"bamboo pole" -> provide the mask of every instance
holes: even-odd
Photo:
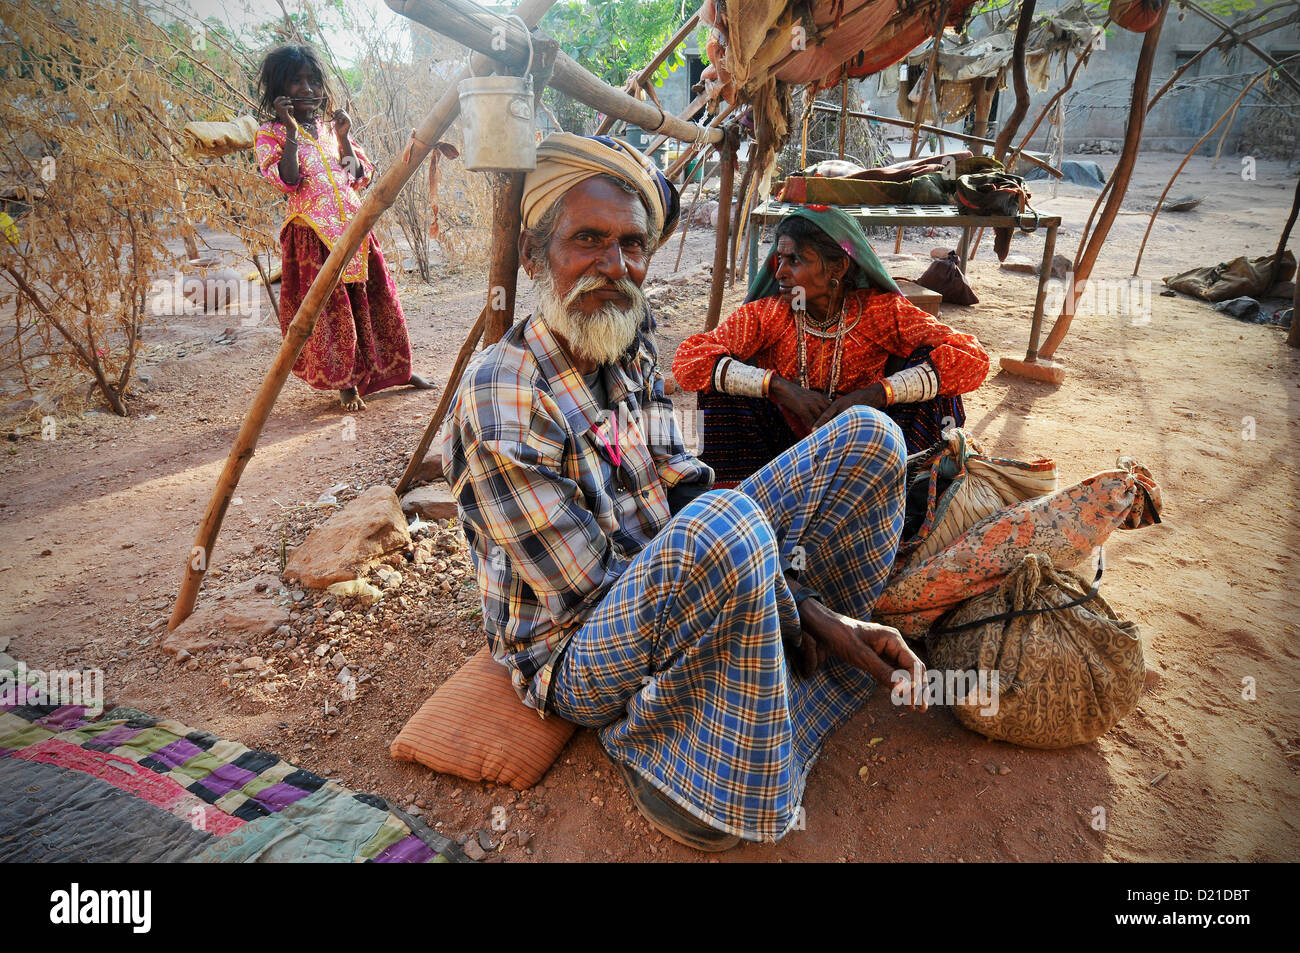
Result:
[[[699,22],[699,12],[697,11],[672,35],[653,59],[625,84],[624,91],[630,94],[643,83],[648,82],[659,68],[687,37]],[[613,115],[606,115],[596,130],[596,135],[604,135],[609,131],[617,120]]]
[[[1191,0],[1180,0],[1181,5],[1197,14],[1236,40],[1266,63],[1278,70],[1279,77],[1296,91],[1300,93],[1300,83],[1281,63],[1241,34],[1232,26]]]
[[[838,155],[841,160],[845,159],[846,149],[846,141],[848,114],[848,79],[847,71],[841,82],[841,98],[840,121],[838,144]]]
[[[719,149],[721,160],[721,179],[718,200],[718,224],[715,235],[715,244],[710,298],[704,331],[714,330],[719,321],[727,268],[727,255],[731,213],[732,190],[739,136],[736,126],[730,126]]]
[[[926,74],[934,102],[934,123],[939,124],[943,121],[938,108],[939,92],[939,85],[937,73],[942,34],[945,28],[951,0],[941,0],[935,32],[932,40],[933,44]],[[923,92],[921,99],[917,104],[911,144],[909,151],[909,158],[914,158],[918,147],[920,127],[923,116],[926,97]]]
[[[1072,286],[1068,289],[1062,313],[1056,320],[1046,341],[1039,351],[1039,360],[1050,360],[1069,330],[1083,283],[1087,281],[1126,193],[1140,147],[1147,109],[1148,90],[1157,46],[1169,8],[1168,3],[1162,10],[1156,24],[1145,34],[1137,63],[1125,142],[1111,180],[1113,187],[1078,267],[1074,269]]]
[[[485,306],[480,312],[461,348],[435,410],[428,423],[406,468],[395,489],[395,493],[400,497],[410,486],[423,461],[459,387],[460,380],[483,334],[490,310]]]
[[[922,131],[931,132],[970,143],[991,146],[995,144],[993,140],[982,137],[941,128],[926,124],[921,124]],[[849,110],[848,116],[911,129],[913,124],[909,121],[892,117],[887,117],[868,112]],[[1031,155],[1025,154],[1023,158],[1056,178],[1061,178],[1063,174],[1050,164]],[[813,108],[820,112],[836,112],[835,107],[817,103]]]
[[[1073,68],[1069,72],[1063,86],[1047,102],[1016,149],[1011,153],[1006,165],[1007,171],[1011,170],[1019,159],[1041,123],[1051,110],[1071,87],[1080,69],[1090,60],[1091,52],[1090,48],[1080,53]],[[1102,30],[1110,22],[1108,18],[1103,25]]]
[[[411,178],[460,109],[456,85],[472,73],[464,69],[413,132],[410,147],[370,190],[309,288],[242,423],[199,526],[168,626],[172,630],[192,614],[202,580],[212,559],[213,548],[240,477],[254,453],[258,439],[292,367],[312,333],[319,314],[337,286],[342,270],[369,234],[382,213],[392,205],[404,184]],[[516,12],[529,23],[534,25],[553,4],[555,0],[522,0]],[[492,64],[485,56],[471,61],[480,72]]]
[[[711,147],[716,148],[716,143],[710,142],[705,143],[693,142],[687,150],[665,170],[664,174],[671,181],[690,161],[702,149],[706,150]],[[735,107],[731,104],[726,104],[718,114],[708,124],[709,128],[717,128],[731,113]]]
[[[677,273],[680,266],[687,234],[691,226],[696,206],[703,190],[703,182],[707,180],[707,174],[706,169],[708,158],[707,153],[701,157],[701,177],[696,186],[689,210],[682,224],[679,248],[675,261],[673,272]]]
[[[1292,318],[1287,340],[1289,346],[1300,349],[1300,269],[1296,273],[1295,289],[1293,300]],[[1300,255],[1296,255],[1299,260]]]
[[[1293,227],[1300,212],[1300,177],[1298,177],[1295,194],[1289,216],[1282,231],[1274,257],[1270,278],[1270,287],[1278,281],[1281,272],[1282,258]],[[1300,266],[1294,276],[1296,285],[1300,285]],[[1297,324],[1293,314],[1292,328]]]
[[[1170,178],[1152,212],[1135,260],[1133,275],[1137,276],[1139,267],[1155,220],[1175,181],[1195,153],[1210,137],[1229,115],[1234,115],[1240,103],[1258,81],[1271,73],[1274,68],[1270,67],[1253,77],[1233,102],[1220,116],[1210,128],[1193,146],[1186,154]]]
[[[942,0],[939,9],[931,54],[926,74],[933,100],[934,121],[936,125],[941,124],[939,83],[937,74],[942,35],[945,28],[951,0]],[[918,147],[920,129],[922,125],[925,98],[924,93],[916,107],[916,113],[912,131],[912,138],[909,150],[909,159],[915,159]],[[904,229],[900,225],[896,232],[894,254],[900,253]]]
[[[392,10],[509,67],[521,70],[527,62],[529,46],[527,33],[515,23],[486,11],[471,0],[384,0]],[[702,138],[717,142],[723,134],[718,130],[707,130],[668,114],[658,107],[639,100],[603,82],[562,52],[558,52],[549,85],[599,111],[626,121],[653,133],[665,133],[679,140],[696,141]]]
[[[707,95],[702,93],[693,100],[679,118],[690,123],[709,101]],[[651,140],[644,153],[650,156],[661,147],[671,137],[666,135],[660,135]]]

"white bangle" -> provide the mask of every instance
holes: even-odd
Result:
[[[765,369],[745,364],[726,357],[727,364],[720,374],[715,369],[715,390],[731,395],[758,398],[764,397],[763,383],[769,372]],[[723,363],[720,359],[719,366]]]
[[[910,368],[906,368],[886,378],[894,394],[893,403],[917,403],[931,400],[937,396],[939,388],[937,373],[927,362]]]

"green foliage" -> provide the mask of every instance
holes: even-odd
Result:
[[[683,23],[694,9],[682,0],[570,0],[556,4],[541,21],[540,29],[554,38],[566,53],[604,82],[619,88],[655,56],[675,30]],[[593,111],[549,89],[544,96],[567,130],[580,132],[594,117]],[[665,78],[685,63],[679,52],[674,51],[652,78],[655,86],[661,86]]]
[[[655,55],[674,31],[689,15],[681,0],[572,0],[556,4],[541,21],[540,29],[555,38],[565,52],[602,80],[612,85],[620,86]],[[660,86],[666,75],[683,64],[680,54],[675,52],[656,73],[655,82]]]

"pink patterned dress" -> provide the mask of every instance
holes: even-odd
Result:
[[[411,348],[404,315],[377,241],[371,233],[345,267],[340,282],[329,298],[292,372],[314,388],[333,390],[356,389],[361,396],[409,382],[411,374]],[[291,187],[281,180],[278,169],[286,138],[286,127],[278,121],[262,124],[255,139],[256,160],[263,176],[288,196],[288,209],[281,233],[283,272],[280,302],[280,328],[285,334],[309,288],[332,249],[361,205],[360,190],[371,181],[374,167],[360,146],[354,143],[359,176],[342,161],[331,121],[321,122],[318,139],[301,130],[298,146],[300,181]]]

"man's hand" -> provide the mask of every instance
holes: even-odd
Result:
[[[815,429],[816,421],[823,416],[830,405],[829,399],[823,394],[806,389],[774,374],[770,387],[770,398],[810,429]]]
[[[877,409],[883,409],[886,405],[884,387],[878,382],[867,387],[849,393],[835,400],[821,414],[813,425],[813,430],[822,426],[850,407],[859,405],[871,407]]]
[[[869,673],[878,683],[891,686],[891,693],[909,701],[910,706],[925,711],[928,707],[924,692],[925,666],[906,644],[898,630],[891,627],[857,620],[832,611],[812,597],[800,602],[799,610],[805,637],[800,647],[801,658],[800,673],[808,676],[830,656]],[[905,675],[895,676],[901,670]]]

